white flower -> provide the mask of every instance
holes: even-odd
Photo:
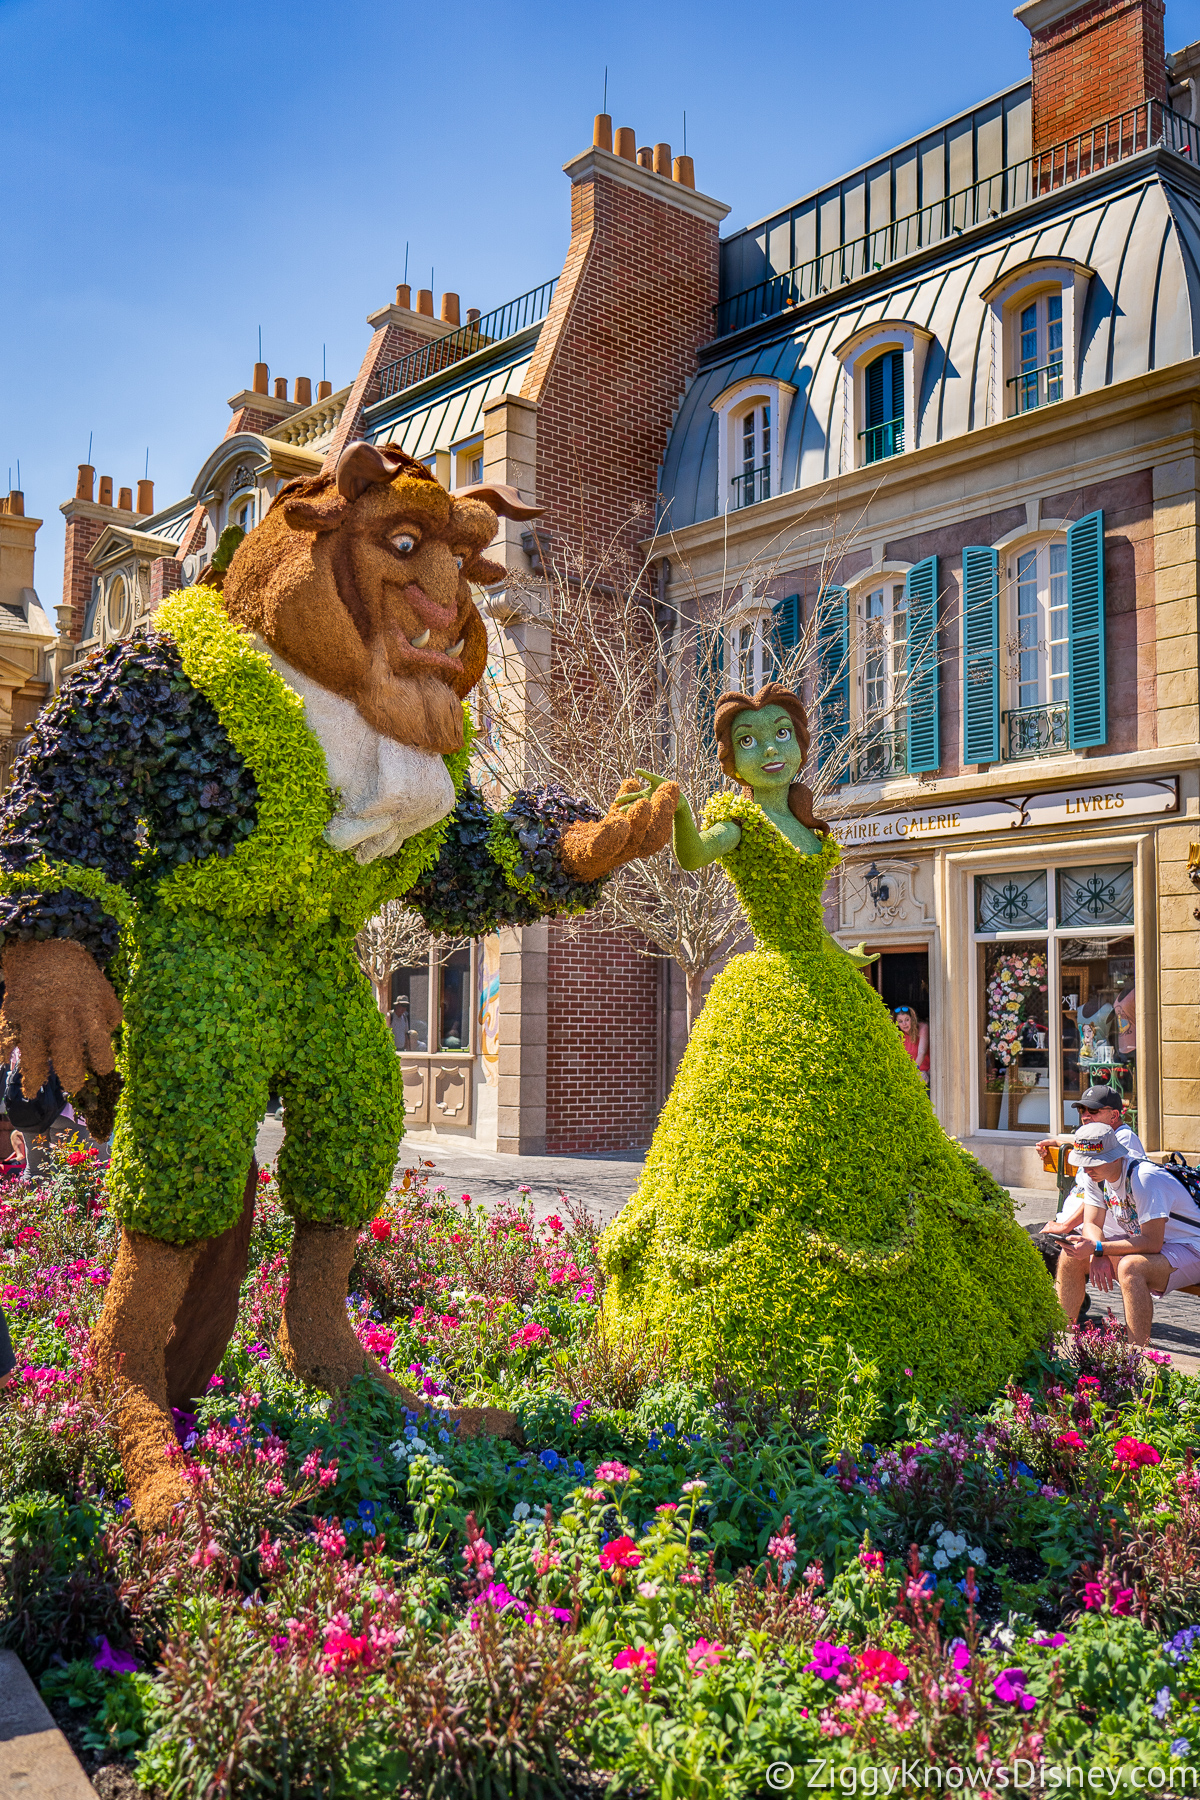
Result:
[[[985,1550],[981,1547],[976,1547],[968,1550],[968,1554],[974,1563],[980,1565],[986,1565],[987,1559]]]
[[[890,1484],[890,1475],[888,1472],[884,1472],[879,1478],[881,1486],[885,1486]]]
[[[449,1410],[453,1403],[449,1396],[443,1395],[437,1395],[430,1398],[430,1406],[443,1410]]]
[[[529,1516],[531,1509],[529,1503],[523,1501],[518,1503],[513,1512],[512,1516],[514,1521],[521,1521],[525,1519]]]
[[[780,1580],[783,1585],[787,1585],[790,1581],[795,1571],[797,1565],[795,1559],[789,1559],[780,1565]]]
[[[754,1651],[747,1645],[743,1645],[737,1654],[739,1660],[752,1660],[754,1656]]]
[[[946,1529],[942,1522],[937,1522],[932,1526],[929,1534],[931,1538],[938,1539],[944,1534]]]
[[[944,1550],[940,1549],[935,1552],[932,1560],[935,1568],[939,1569],[943,1569],[947,1567],[950,1559]]]

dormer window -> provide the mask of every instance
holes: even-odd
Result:
[[[834,353],[842,367],[842,470],[878,463],[916,447],[919,397],[926,353],[932,338],[928,330],[904,320],[876,322],[860,329],[836,346]]]
[[[1015,372],[1007,384],[1015,390],[1013,411],[1022,412],[1063,399],[1063,295],[1060,289],[1033,298],[1012,312],[1015,331]]]
[[[1021,415],[1076,395],[1076,372],[1081,354],[1083,313],[1091,270],[1073,261],[1031,261],[1008,273],[982,295],[991,310],[992,354],[988,410],[990,420]]]
[[[790,406],[797,389],[793,385],[771,378],[756,377],[737,382],[711,403],[718,425],[718,511],[736,511],[768,499],[782,491],[782,447]]]
[[[886,351],[866,365],[864,372],[863,416],[864,425],[858,436],[864,440],[862,462],[870,464],[903,452],[904,446],[904,397],[903,352],[897,348]]]

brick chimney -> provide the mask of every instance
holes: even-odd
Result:
[[[1032,151],[1036,155],[1152,100],[1167,103],[1167,75],[1164,33],[1164,0],[1065,0],[1027,0],[1014,13],[1031,33],[1032,95]]]

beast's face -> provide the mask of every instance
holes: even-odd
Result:
[[[367,721],[387,737],[444,754],[462,746],[461,701],[480,678],[487,659],[486,629],[471,596],[471,584],[488,585],[504,580],[506,571],[480,554],[496,533],[498,511],[522,519],[537,515],[508,488],[482,487],[451,497],[422,466],[398,450],[356,443],[343,450],[335,474],[293,481],[281,489],[265,520],[239,547],[225,576],[223,592],[229,616],[260,634],[284,661],[352,702]]]

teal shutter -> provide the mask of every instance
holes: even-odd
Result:
[[[831,761],[842,764],[833,771],[835,785],[849,780],[849,768],[844,755],[850,720],[850,691],[848,645],[848,591],[843,587],[826,587],[818,597],[817,647],[818,651],[818,704],[819,722],[817,742],[818,770],[822,769]]]
[[[779,674],[800,643],[800,595],[794,594],[781,598],[773,603],[773,622],[771,635],[774,669]]]
[[[713,726],[716,702],[723,690],[725,632],[722,628],[707,635],[702,634],[697,646],[697,700],[698,720],[703,739],[709,744],[715,755],[716,741]]]
[[[963,553],[963,612],[964,616],[963,759],[965,764],[993,763],[1000,759],[999,722],[1000,704],[998,551],[991,547],[967,546]]]
[[[1069,740],[1071,749],[1103,746],[1107,738],[1103,512],[1097,511],[1082,518],[1068,530]]]
[[[937,771],[940,761],[938,641],[937,634],[937,556],[931,556],[914,565],[907,574],[905,586],[909,623],[907,647],[907,743],[908,771],[913,774]]]

